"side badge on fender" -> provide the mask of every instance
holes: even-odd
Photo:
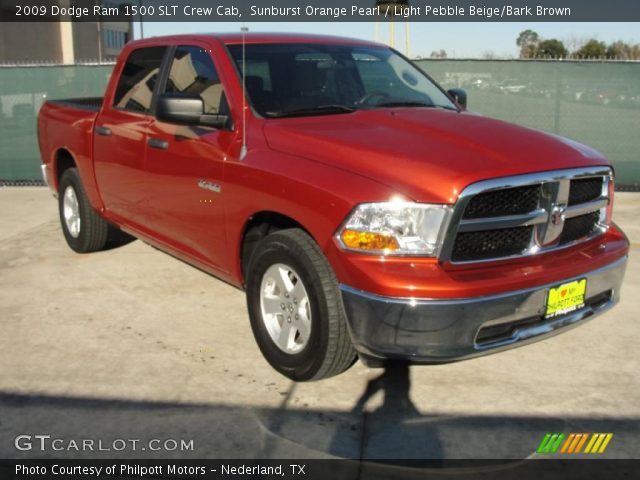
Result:
[[[212,191],[216,193],[220,193],[221,191],[221,186],[218,184],[206,181],[207,180],[200,179],[197,184],[199,188],[206,189]]]

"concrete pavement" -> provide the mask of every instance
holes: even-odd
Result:
[[[121,458],[125,457],[176,458],[528,458],[547,432],[614,432],[614,437],[605,455],[612,458],[640,458],[640,357],[638,353],[640,292],[640,193],[617,194],[615,220],[625,229],[633,245],[620,305],[591,323],[543,342],[491,356],[449,365],[422,367],[394,366],[385,372],[357,364],[337,378],[297,385],[273,371],[259,353],[250,329],[243,293],[138,241],[96,254],[77,255],[66,246],[57,221],[56,203],[45,187],[0,188],[0,458]],[[14,440],[20,434],[46,434],[65,440],[93,439],[113,448],[115,439],[140,439],[139,448],[152,439],[193,440],[193,450],[168,451],[132,450],[90,451],[16,450]]]

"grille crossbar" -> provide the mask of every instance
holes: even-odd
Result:
[[[440,258],[442,262],[463,263],[496,260],[541,253],[568,246],[594,237],[606,231],[606,210],[609,204],[609,184],[612,180],[612,172],[607,166],[525,175],[479,182],[466,188],[460,196],[454,210]]]

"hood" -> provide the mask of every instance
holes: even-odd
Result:
[[[470,113],[428,108],[400,108],[392,109],[363,110],[348,114],[268,120],[265,124],[264,131],[268,145],[274,150],[302,157],[361,175],[386,185],[416,201],[442,203],[453,203],[464,188],[470,184],[485,179],[568,168],[608,165],[608,161],[597,151],[568,139]]]

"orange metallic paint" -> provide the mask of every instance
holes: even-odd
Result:
[[[55,188],[56,154],[61,148],[71,153],[78,167],[91,204],[111,222],[174,255],[239,287],[244,283],[240,266],[241,239],[247,222],[255,214],[266,211],[284,214],[304,226],[322,248],[341,283],[383,296],[427,298],[461,298],[493,294],[545,284],[593,270],[627,254],[628,242],[614,226],[603,236],[576,247],[523,259],[454,267],[440,264],[434,259],[366,255],[342,251],[334,239],[337,229],[357,203],[388,200],[395,196],[422,202],[454,203],[462,189],[478,180],[557,169],[609,164],[603,156],[589,148],[558,137],[465,112],[399,108],[316,117],[263,120],[247,105],[243,115],[243,93],[239,75],[226,51],[225,44],[238,44],[242,37],[238,34],[220,35],[188,35],[147,39],[126,45],[107,88],[102,109],[98,113],[46,103],[39,116],[39,132],[43,162],[47,165],[50,184]],[[160,45],[198,45],[210,51],[230,105],[233,129],[217,131],[173,126],[156,121],[152,116],[119,112],[112,109],[113,92],[127,55],[134,48]],[[249,43],[278,42],[369,43],[328,37],[259,34],[247,37]],[[108,126],[117,133],[107,149],[93,132],[95,123]],[[151,135],[170,142],[167,151],[146,148],[146,138]],[[220,185],[220,194],[197,187],[199,178]],[[247,128],[248,154],[240,160],[243,129]]]

